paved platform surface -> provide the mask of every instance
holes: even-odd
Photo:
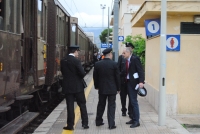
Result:
[[[89,91],[87,99],[87,107],[89,119],[89,126],[90,128],[86,130],[82,128],[81,119],[77,118],[78,117],[80,117],[80,112],[76,112],[76,119],[77,123],[74,131],[63,131],[62,127],[66,125],[67,114],[66,105],[66,103],[64,99],[58,106],[41,125],[35,130],[34,134],[68,134],[72,133],[77,134],[189,134],[189,133],[177,120],[178,117],[167,117],[166,120],[166,125],[164,126],[158,126],[158,114],[145,98],[141,97],[138,98],[140,110],[140,126],[136,128],[130,128],[130,125],[127,125],[124,123],[130,120],[128,116],[122,116],[120,98],[119,94],[117,94],[116,103],[116,112],[115,121],[117,128],[112,130],[108,130],[107,111],[107,107],[105,110],[103,118],[105,123],[103,126],[97,127],[95,124],[96,111],[97,107],[98,99],[98,91],[94,89],[93,84],[92,78],[92,74],[93,70],[91,70],[89,74],[85,77],[86,82],[91,90],[87,90]],[[75,111],[77,111],[77,105],[75,105]]]
[[[188,134],[189,132],[179,124],[176,120],[169,117],[166,118],[166,126],[158,126],[158,115],[152,106],[148,103],[146,99],[144,98],[139,97],[140,115],[140,127],[135,128],[131,128],[129,127],[131,126],[124,123],[130,120],[128,116],[122,116],[121,107],[120,97],[119,94],[117,95],[116,108],[115,122],[117,127],[116,129],[110,130],[108,129],[107,114],[107,109],[105,110],[103,118],[105,123],[103,126],[97,127],[96,128],[95,121],[96,111],[98,100],[98,92],[94,89],[92,89],[90,93],[89,97],[87,101],[87,106],[89,117],[89,123],[90,129],[86,130],[84,130],[81,126],[81,120],[78,121],[74,134]]]

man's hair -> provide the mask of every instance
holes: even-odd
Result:
[[[133,53],[133,49],[131,47],[127,47],[126,46],[125,51],[130,52],[131,55]]]
[[[111,53],[106,54],[105,55],[104,54],[105,58],[109,58],[109,57]]]
[[[76,50],[77,49],[69,49],[69,53],[74,53]]]

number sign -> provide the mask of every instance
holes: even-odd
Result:
[[[158,35],[160,34],[160,19],[152,19],[150,20],[145,20],[145,24],[146,36],[150,36],[155,35],[153,36]]]

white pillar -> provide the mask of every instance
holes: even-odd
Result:
[[[166,31],[167,15],[166,6],[167,8],[167,0],[162,0],[161,3],[161,28],[160,45],[160,75],[159,82],[160,80],[159,89],[159,110],[158,125],[161,126],[165,125],[166,115],[166,79],[165,81],[166,77]]]

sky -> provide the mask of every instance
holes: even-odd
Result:
[[[59,1],[66,9],[71,16],[79,18],[78,19],[79,26],[84,27],[107,27],[108,25],[108,6],[111,15],[111,7],[113,7],[113,4],[114,0],[59,0]],[[105,5],[104,14],[105,15],[101,15],[103,14],[103,10],[100,5],[102,5],[100,4]],[[104,16],[104,22],[102,25],[102,16]],[[112,17],[110,16],[109,16],[110,18]]]

